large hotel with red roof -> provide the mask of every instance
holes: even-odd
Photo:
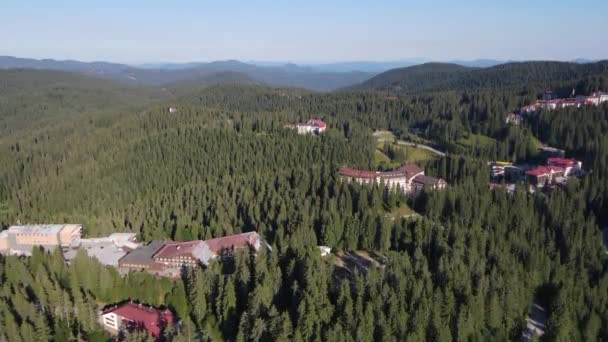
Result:
[[[506,117],[506,123],[511,123],[518,124],[522,121],[522,117],[526,115],[531,114],[540,110],[552,110],[571,107],[579,108],[585,106],[598,106],[608,101],[608,94],[603,92],[594,92],[588,96],[580,95],[575,97],[565,98],[559,98],[557,94],[550,90],[545,90],[545,91],[541,100],[537,100],[530,104],[520,108],[518,112],[509,113]]]
[[[392,171],[372,171],[355,169],[345,166],[340,167],[338,172],[340,176],[344,181],[355,182],[362,184],[374,184],[372,183],[382,184],[386,187],[392,189],[408,194],[418,194],[423,191],[439,190],[445,188],[448,184],[442,179],[424,175],[424,170],[417,165],[412,163],[408,163],[403,165],[397,169]]]

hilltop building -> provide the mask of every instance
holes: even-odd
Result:
[[[82,225],[74,224],[48,224],[44,225],[30,225],[12,226],[8,229],[0,233],[0,253],[4,254],[25,255],[31,255],[33,247],[41,247],[48,250],[60,247],[64,249],[78,245],[82,232]]]
[[[608,102],[608,94],[601,92],[595,92],[588,96],[584,96],[580,95],[573,98],[561,98],[554,92],[550,90],[546,90],[543,95],[541,100],[537,100],[530,104],[520,108],[518,112],[508,113],[504,122],[518,125],[523,120],[523,116],[526,115],[531,114],[541,109],[546,110],[553,110],[562,108],[573,107],[579,108],[585,106],[598,106],[605,102]]]
[[[287,125],[284,127],[289,128],[296,129],[298,134],[314,134],[318,135],[326,131],[327,125],[323,120],[315,118],[311,118],[305,123],[301,123],[294,125]]]
[[[416,194],[423,190],[434,190],[443,189],[447,185],[445,181],[424,175],[424,170],[415,164],[410,163],[403,165],[399,168],[393,171],[371,171],[354,169],[343,165],[338,171],[342,180],[349,182],[356,182],[362,184],[383,183],[385,187],[397,190],[406,193]]]
[[[104,329],[115,336],[122,332],[145,331],[150,335],[156,339],[160,338],[165,328],[176,323],[176,319],[171,311],[167,309],[161,310],[138,303],[129,302],[119,305],[111,306],[100,312],[99,317]]]

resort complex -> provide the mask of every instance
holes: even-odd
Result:
[[[392,171],[372,171],[355,169],[345,166],[340,167],[338,172],[342,180],[349,182],[356,182],[362,184],[384,184],[385,187],[399,191],[408,194],[416,195],[423,191],[441,190],[447,186],[445,180],[425,175],[425,171],[417,165],[412,163],[408,163],[403,165],[397,169]]]

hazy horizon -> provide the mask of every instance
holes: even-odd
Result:
[[[152,59],[145,61],[124,62],[120,60],[94,59],[65,58],[54,56],[40,57],[36,57],[20,55],[0,54],[0,57],[9,57],[21,59],[46,60],[51,60],[61,62],[74,61],[72,62],[95,63],[100,62],[105,63],[122,64],[132,66],[161,65],[181,65],[201,63],[206,63],[236,61],[249,64],[273,66],[280,66],[290,64],[294,64],[300,66],[307,66],[339,64],[376,63],[380,64],[399,63],[410,63],[414,64],[431,63],[435,62],[440,63],[475,62],[489,61],[501,63],[516,62],[541,61],[572,62],[596,62],[608,59],[604,58],[595,59],[582,56],[569,59],[510,59],[506,60],[497,58],[487,57],[479,57],[467,59],[435,59],[420,57],[393,59],[361,60],[330,60],[308,61],[304,60],[300,61],[284,60],[261,60],[230,58],[209,60],[198,59],[179,61],[158,60]]]
[[[295,1],[277,4],[268,0],[207,2],[180,0],[170,2],[134,0],[127,3],[116,0],[93,4],[72,0],[60,0],[49,3],[39,0],[25,2],[9,0],[0,5],[0,21],[4,35],[0,54],[27,58],[90,61],[107,61],[128,64],[204,62],[222,60],[290,62],[300,64],[323,64],[341,62],[389,62],[420,58],[437,61],[488,59],[501,60],[544,60],[605,59],[608,55],[608,38],[599,34],[608,31],[608,22],[605,18],[608,6],[606,1],[586,0],[573,5],[544,0],[532,2],[522,0],[489,4],[478,0],[465,0],[455,6],[447,0],[398,2],[393,0],[353,3],[343,0],[334,1],[328,4],[320,1]]]

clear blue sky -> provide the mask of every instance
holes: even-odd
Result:
[[[608,0],[549,1],[545,0],[401,0],[274,0],[102,0],[0,0],[0,55],[12,55],[20,57],[115,61],[124,63],[207,61],[227,59],[304,62],[322,62],[372,60],[395,60],[418,57],[440,60],[487,58],[522,60],[527,59],[567,60],[579,57],[598,59],[608,59]]]

